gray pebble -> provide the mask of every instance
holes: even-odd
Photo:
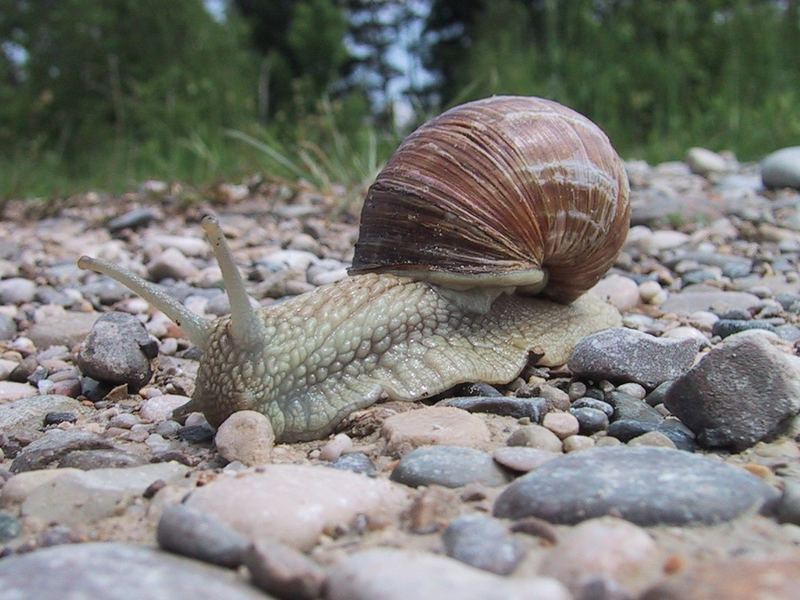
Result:
[[[11,465],[11,471],[16,473],[46,468],[52,463],[57,461],[70,452],[77,450],[100,449],[108,449],[113,446],[105,439],[95,434],[78,430],[65,431],[58,429],[52,429],[45,435],[27,446],[17,455]]]
[[[342,470],[347,470],[370,476],[374,476],[377,472],[377,468],[371,459],[365,454],[361,452],[353,452],[342,455],[328,465],[331,467]]]
[[[780,523],[789,523],[800,526],[800,481],[785,479],[783,492],[779,503],[776,510],[776,515]]]
[[[525,552],[524,546],[510,534],[505,525],[493,518],[477,514],[459,516],[450,523],[441,536],[447,556],[474,567],[501,575],[506,575],[512,573],[524,556]]]
[[[417,448],[402,458],[391,474],[390,479],[413,487],[435,484],[450,488],[461,487],[469,483],[476,482],[489,486],[498,486],[507,483],[510,477],[487,453],[471,448],[448,446],[429,446]]]
[[[14,318],[5,314],[0,314],[0,340],[11,340],[17,335],[17,327]]]
[[[18,536],[22,529],[20,521],[15,517],[8,513],[0,511],[0,543],[8,541]]]
[[[197,444],[204,443],[210,443],[214,438],[216,432],[214,428],[206,423],[198,425],[190,425],[180,427],[177,432],[177,437],[181,440],[191,443]]]
[[[756,329],[769,331],[775,333],[777,328],[768,321],[759,319],[743,320],[738,320],[721,318],[712,326],[712,334],[725,338],[729,336],[743,331]]]
[[[260,540],[249,547],[245,555],[245,561],[253,582],[258,588],[278,598],[289,600],[311,600],[320,597],[325,578],[325,571],[313,561],[297,550],[280,543],[264,540]]]
[[[159,546],[164,550],[206,562],[229,568],[235,568],[242,564],[250,541],[246,537],[212,515],[181,505],[172,505],[165,508],[158,523],[156,535]]]
[[[571,409],[590,408],[602,411],[609,418],[614,415],[614,407],[610,404],[602,400],[586,396],[584,396],[575,400],[571,405]]]
[[[587,407],[572,407],[569,412],[578,419],[580,435],[590,435],[599,431],[605,430],[609,424],[609,419],[607,415],[604,411],[595,408]]]
[[[31,280],[16,277],[0,280],[0,304],[6,304],[10,305],[31,302],[34,298],[36,290],[36,283]]]
[[[764,186],[770,188],[792,187],[800,189],[800,146],[794,146],[781,149],[770,154],[762,160],[760,167],[762,179]]]
[[[471,412],[488,413],[517,418],[529,417],[532,422],[540,422],[543,416],[547,412],[549,404],[545,398],[522,398],[498,396],[470,396],[464,397],[449,398],[436,403],[436,406],[450,406]]]
[[[136,228],[148,225],[152,221],[157,218],[157,214],[150,208],[137,208],[112,219],[105,226],[112,234],[127,228]]]
[[[613,420],[634,420],[644,422],[659,423],[663,420],[663,416],[656,410],[644,401],[621,392],[616,391],[611,394],[609,398],[614,407],[614,413]]]
[[[77,450],[67,453],[59,462],[59,468],[75,468],[83,470],[90,470],[104,468],[120,468],[137,466],[146,464],[147,460],[142,456],[129,453],[121,450],[109,449],[97,449],[95,450]]]
[[[613,328],[588,336],[578,343],[568,363],[570,369],[575,375],[596,379],[631,381],[651,388],[666,380],[679,376],[690,367],[698,349],[698,342],[693,339],[676,340],[665,338],[657,338],[631,329],[621,328]]]
[[[709,524],[728,521],[744,513],[756,511],[777,500],[778,493],[758,478],[741,469],[697,455],[663,447],[615,447],[591,448],[554,459],[509,485],[498,498],[494,507],[494,515],[503,518],[541,517],[553,523],[572,524],[591,518],[612,514],[642,526],[660,525]]]

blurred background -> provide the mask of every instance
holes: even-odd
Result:
[[[80,0],[0,0],[0,197],[57,196],[88,188],[121,191],[146,179],[179,180],[199,185],[259,173],[291,182],[305,181],[319,188],[364,186],[403,136],[423,120],[454,104],[497,93],[531,94],[555,99],[588,115],[604,129],[623,156],[656,162],[682,157],[691,145],[732,151],[742,160],[751,160],[800,140],[800,1],[794,0]]]

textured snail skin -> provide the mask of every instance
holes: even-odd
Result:
[[[466,311],[433,285],[389,274],[354,276],[257,312],[265,335],[241,347],[229,335],[229,318],[219,319],[213,327],[200,364],[192,402],[181,411],[201,410],[212,425],[218,425],[236,410],[254,409],[268,416],[279,441],[311,440],[327,436],[349,413],[374,403],[384,394],[395,400],[416,400],[436,394],[464,381],[509,382],[522,371],[531,353],[542,354],[538,364],[563,364],[579,339],[595,331],[620,324],[619,312],[590,294],[567,306],[542,299],[501,294],[484,315]]]

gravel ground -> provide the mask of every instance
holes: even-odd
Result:
[[[199,353],[165,316],[105,277],[77,269],[76,258],[85,253],[118,263],[159,284],[197,313],[212,318],[226,314],[229,306],[198,221],[207,212],[217,213],[255,301],[265,306],[345,278],[357,232],[357,217],[342,207],[336,195],[254,181],[197,191],[153,181],[120,198],[88,193],[55,204],[9,203],[0,224],[0,598],[63,598],[65,591],[105,598],[177,597],[376,598],[793,598],[800,580],[800,293],[800,192],[791,188],[764,189],[758,165],[739,164],[733,157],[693,148],[682,163],[627,163],[632,189],[632,227],[623,252],[594,292],[618,307],[624,324],[581,340],[567,365],[550,369],[531,364],[509,385],[466,384],[420,403],[382,402],[349,415],[336,434],[320,441],[274,445],[270,424],[258,412],[239,412],[215,431],[198,412],[177,423],[170,415],[192,395]]]

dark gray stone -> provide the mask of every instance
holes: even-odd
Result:
[[[725,338],[729,336],[743,331],[756,329],[770,331],[776,334],[776,327],[767,320],[755,319],[746,320],[742,319],[728,319],[722,318],[714,324],[712,328],[712,334]]]
[[[83,373],[99,381],[117,384],[127,384],[132,391],[136,391],[147,383],[153,375],[149,360],[158,354],[158,343],[150,337],[141,322],[131,315],[123,313],[109,313],[99,318],[82,344],[77,357],[77,363]]]
[[[477,514],[469,514],[453,519],[442,534],[443,545],[448,556],[474,567],[501,575],[506,575],[512,573],[526,553],[524,546],[510,534],[505,525],[495,519]]]
[[[796,525],[800,525],[800,481],[790,480],[784,480],[784,489],[779,503],[776,510],[776,515],[780,523],[790,523]]]
[[[436,406],[449,406],[472,412],[488,413],[517,418],[529,417],[532,422],[540,422],[544,414],[548,411],[549,403],[545,398],[524,398],[497,396],[470,396],[464,397],[448,398],[437,403]]]
[[[113,447],[109,441],[95,434],[77,430],[66,431],[58,429],[54,429],[22,449],[11,464],[11,471],[15,473],[46,468],[52,463],[57,461],[67,454],[75,450],[108,449]]]
[[[249,545],[249,540],[240,533],[213,516],[183,505],[173,505],[165,508],[158,523],[156,535],[159,546],[164,550],[206,562],[229,568],[236,568],[243,563],[245,553]]]
[[[693,339],[676,340],[656,337],[627,328],[613,328],[588,336],[578,343],[568,363],[570,370],[577,376],[616,381],[635,382],[647,387],[654,387],[666,380],[674,378],[682,374],[690,367],[698,349],[698,342]]]
[[[643,400],[622,392],[614,391],[609,398],[614,408],[614,415],[613,420],[632,420],[649,423],[660,423],[664,417],[655,409]]]
[[[435,484],[453,488],[476,482],[489,486],[498,486],[507,483],[511,478],[487,453],[471,448],[448,446],[428,446],[418,448],[403,457],[393,471],[389,479],[414,487]]]
[[[88,543],[57,546],[0,560],[0,600],[19,600],[25,598],[40,600],[82,600],[92,598],[107,600],[173,600],[177,598],[192,598],[196,600],[264,600],[265,596],[245,583],[229,571],[141,546],[116,543]]]
[[[694,432],[701,446],[742,450],[765,438],[779,433],[791,417],[800,413],[800,373],[793,360],[758,335],[739,334],[705,356],[702,361],[670,386],[665,399],[666,407]]]
[[[55,425],[66,422],[69,423],[73,423],[77,421],[77,416],[74,412],[60,411],[53,411],[47,413],[44,418],[44,425]]]
[[[659,385],[644,398],[645,402],[649,405],[654,407],[663,403],[667,392],[672,383],[672,379]]]
[[[773,508],[779,494],[776,490],[748,472],[721,462],[677,450],[654,447],[622,447],[591,448],[554,459],[509,485],[498,498],[494,506],[494,516],[506,518],[538,517],[554,523],[573,524],[591,518],[614,514],[641,526],[699,524],[710,524],[728,521],[744,513]]]
[[[177,431],[177,437],[182,440],[191,443],[209,443],[214,439],[215,433],[215,429],[206,423],[203,423],[199,425],[181,426]]]
[[[0,511],[0,543],[8,541],[18,536],[21,531],[21,523],[17,518],[5,512]]]
[[[110,233],[115,233],[127,228],[136,228],[148,225],[152,221],[157,218],[157,214],[151,208],[137,208],[110,220],[106,226]]]
[[[609,419],[606,413],[599,409],[588,407],[580,407],[576,408],[572,407],[569,412],[578,419],[579,427],[579,432],[583,435],[590,435],[596,432],[604,430],[609,426]]]
[[[132,467],[142,465],[148,462],[145,458],[139,455],[131,454],[121,450],[107,449],[97,449],[95,450],[78,450],[72,451],[65,455],[59,462],[59,468],[75,468],[83,470],[90,470],[104,468],[119,468]]]
[[[607,430],[608,435],[616,438],[623,442],[627,442],[634,438],[649,432],[655,431],[663,434],[673,441],[678,449],[692,452],[696,450],[695,436],[686,426],[676,419],[663,419],[659,422],[647,421],[641,421],[630,419],[623,419],[611,423]]]
[[[571,408],[577,409],[582,408],[590,408],[602,411],[610,419],[614,414],[614,407],[610,404],[602,400],[587,396],[576,399],[571,405]]]
[[[377,472],[377,468],[371,459],[365,454],[361,452],[355,452],[342,455],[334,461],[329,464],[330,467],[342,470],[347,470],[363,474],[370,476],[374,476]]]

